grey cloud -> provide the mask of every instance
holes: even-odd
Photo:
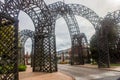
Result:
[[[20,31],[24,29],[29,29],[34,31],[35,30],[34,25],[31,19],[30,18],[25,12],[22,11],[21,10],[18,18],[19,20],[19,29]]]

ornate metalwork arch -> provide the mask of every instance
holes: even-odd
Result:
[[[70,11],[72,11],[70,15],[73,15],[71,14],[76,15],[77,15],[85,18],[90,21],[90,23],[94,26],[95,30],[98,30],[100,27],[100,23],[99,25],[100,18],[94,11],[89,8],[86,7],[86,6],[79,4],[66,4],[62,2],[58,2],[48,5],[50,11],[54,13],[53,16],[58,18],[55,19],[57,19],[61,17],[60,15],[62,15],[62,16],[66,14],[69,14]],[[61,9],[65,8],[64,9],[64,10]]]
[[[55,34],[55,22],[58,18],[63,17],[65,20],[68,26],[69,32],[71,37],[72,49],[73,48],[73,47],[75,44],[76,43],[73,37],[76,35],[80,35],[80,31],[78,30],[80,30],[75,17],[74,15],[78,15],[83,17],[90,21],[91,23],[94,27],[96,31],[99,30],[100,26],[99,21],[100,18],[99,17],[95,12],[88,8],[82,5],[78,4],[66,4],[62,2],[58,2],[48,5],[49,9],[51,12],[54,20],[52,28],[53,28],[52,34]],[[79,53],[78,53],[79,56],[83,54]],[[83,62],[83,61],[82,57],[80,61]],[[76,40],[80,42],[77,43],[79,43],[81,42],[78,40]],[[73,54],[76,53],[74,52],[73,52]],[[74,51],[74,49],[73,49],[72,50]],[[77,37],[76,39],[78,39]],[[74,57],[73,55],[72,57]],[[81,64],[83,64],[82,62]]]
[[[50,32],[49,33],[51,24],[52,20],[51,22],[52,19],[49,11],[44,1],[38,0],[31,0],[27,1],[23,0],[5,0],[5,4],[3,4],[4,7],[0,9],[4,9],[2,10],[2,14],[3,12],[17,20],[18,18],[18,17],[20,10],[21,10],[28,14],[32,20],[35,27],[35,42],[34,49],[35,47],[34,52],[35,52],[34,57],[34,62],[33,71],[37,71],[52,72],[57,70],[56,63],[54,59],[55,59],[56,55],[55,55],[51,58],[52,57],[49,58],[49,56],[51,56],[51,54],[49,50],[51,43],[49,42],[51,37],[49,36]],[[38,43],[42,40],[46,40],[48,41],[44,41],[47,43]],[[45,49],[45,44],[49,46],[47,48],[48,50],[47,51]],[[41,45],[43,49],[44,47],[44,50],[39,48],[41,48]],[[41,51],[45,51],[46,51],[47,52],[45,52],[42,53]],[[44,36],[48,38],[45,39]],[[51,60],[46,59],[48,58],[51,59]],[[41,59],[42,57],[42,61]],[[53,66],[54,65],[56,66]]]
[[[31,38],[32,42],[34,42],[34,31],[33,31],[26,29],[19,32],[20,36],[19,34],[20,38],[20,42],[22,42],[23,47],[25,43],[28,38]]]
[[[33,53],[34,49],[34,31],[33,31],[26,29],[19,32],[20,36],[19,34],[20,38],[20,42],[21,46],[19,57],[19,62],[20,64],[24,64],[25,60],[24,62],[24,57],[25,53],[24,48],[25,43],[28,38],[31,38],[32,42],[32,46],[31,55],[31,60],[33,63],[33,57],[34,51]]]

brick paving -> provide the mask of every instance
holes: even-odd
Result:
[[[59,72],[51,73],[46,73],[36,72],[32,72],[32,68],[29,66],[27,66],[27,70],[24,72],[19,72],[19,80],[75,80],[73,78],[69,76]]]

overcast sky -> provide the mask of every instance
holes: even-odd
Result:
[[[100,17],[104,17],[108,12],[112,12],[116,10],[120,10],[120,0],[64,0],[65,2],[65,3],[69,4],[73,3],[71,4],[81,4],[91,9],[97,13]],[[57,20],[56,23],[56,42],[57,50],[61,50],[66,49],[71,47],[71,42],[69,32],[66,24],[63,18],[61,18]],[[93,27],[89,21],[79,16],[75,16],[78,22],[80,29],[80,31],[85,33],[87,37],[88,40],[90,40],[90,38],[94,33],[95,31]],[[27,14],[21,11],[19,17],[19,22],[20,20],[19,25],[20,26],[19,29],[20,31],[24,29],[27,29],[34,30],[34,26],[31,20]],[[31,48],[31,44],[32,44],[30,39],[28,39],[25,45],[26,51],[28,51],[30,54]],[[48,5],[58,1],[64,1],[62,0],[45,0],[46,4]],[[0,0],[2,1],[4,0]]]

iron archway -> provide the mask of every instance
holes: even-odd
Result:
[[[80,31],[78,30],[80,30],[74,15],[82,16],[83,17],[90,21],[90,22],[94,27],[96,31],[98,31],[100,27],[99,21],[100,19],[99,17],[95,12],[88,8],[82,5],[78,4],[66,4],[62,2],[58,2],[48,5],[49,9],[51,12],[54,20],[52,21],[54,21],[52,26],[53,30],[52,28],[52,34],[55,34],[55,21],[62,16],[65,20],[68,26],[69,31],[71,39],[72,46],[76,45],[75,44],[73,36],[76,35],[80,35]],[[83,60],[84,59],[80,58],[80,54],[82,57],[82,53],[79,52],[78,55],[80,59],[81,62],[83,62]],[[75,40],[78,41],[79,41],[78,44],[79,42],[80,44],[80,40],[79,40]],[[73,55],[71,58],[74,57]],[[73,49],[72,49],[73,51],[75,50]],[[79,63],[82,64],[84,63]],[[73,53],[74,55],[74,52]]]
[[[25,43],[29,37],[30,39],[31,37],[32,42],[32,46],[31,55],[31,67],[33,63],[34,47],[34,31],[33,31],[26,29],[19,32],[20,36],[19,34],[20,38],[20,41],[21,47],[19,55],[19,61],[20,59],[19,63],[21,64],[25,64],[24,56],[25,54],[24,47]]]
[[[34,60],[33,71],[38,71],[49,72],[53,72],[57,70],[56,67],[57,66],[53,66],[50,64],[54,64],[52,65],[56,64],[53,60],[52,62],[53,59],[50,60],[52,61],[47,61],[49,60],[47,58],[50,56],[47,56],[49,54],[50,55],[52,54],[48,53],[50,52],[45,50],[46,49],[44,44],[45,43],[41,44],[38,42],[42,40],[40,39],[42,39],[44,42],[45,38],[39,38],[42,36],[44,36],[49,35],[49,31],[47,30],[50,30],[51,22],[52,22],[51,19],[52,21],[50,14],[50,13],[44,1],[35,0],[31,0],[27,1],[21,0],[15,1],[17,0],[5,0],[5,6],[4,11],[9,15],[15,18],[16,19],[18,19],[18,17],[20,10],[21,10],[28,14],[32,20],[35,27],[35,42],[34,49],[35,47],[34,52],[35,52],[34,56]],[[48,40],[51,38],[48,36],[47,37],[46,39],[48,44],[50,44]],[[42,51],[46,51],[42,53],[38,50],[40,50]],[[42,50],[40,48],[42,47],[43,48],[44,45],[44,50],[43,49]],[[47,55],[45,56],[41,55],[42,54]],[[41,56],[42,60],[40,60],[40,58]],[[55,56],[52,57],[55,59],[54,57],[57,57]],[[40,35],[38,34],[42,34],[43,35]],[[45,32],[46,35],[44,35]],[[47,52],[48,54],[46,54]],[[48,67],[45,67],[46,66]]]

